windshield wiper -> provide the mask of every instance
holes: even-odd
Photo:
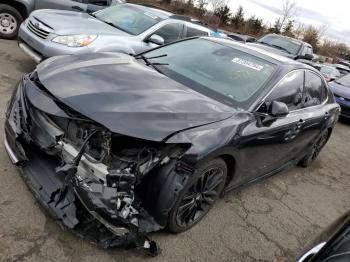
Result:
[[[155,63],[150,61],[150,59],[153,59],[167,56],[167,54],[164,54],[162,55],[150,57],[147,57],[143,55],[136,55],[135,57],[136,59],[140,59],[140,57],[143,61],[144,59],[144,61],[147,66],[151,66],[152,67],[158,72],[162,74],[165,74],[156,66],[161,65],[170,65],[167,63],[159,63],[155,62]]]
[[[271,44],[271,46],[284,51],[290,54],[293,54],[285,48],[277,45]]]
[[[269,46],[273,46],[272,45],[266,42],[262,41],[257,41],[258,43]]]
[[[97,19],[113,27],[129,34],[130,34],[132,33],[128,31],[123,28],[120,27],[111,22],[106,21],[102,19],[100,19],[96,17],[96,19]]]
[[[280,46],[276,45],[261,41],[259,41],[257,42],[271,47],[272,47],[282,50],[288,53],[288,54],[292,54],[291,52],[284,48]]]

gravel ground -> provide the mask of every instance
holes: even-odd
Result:
[[[271,178],[251,186],[239,192],[232,192],[219,201],[205,219],[192,229],[184,233],[176,235],[161,231],[152,235],[162,248],[162,254],[155,258],[146,257],[143,252],[136,250],[102,250],[76,237],[68,231],[64,230],[50,218],[44,215],[8,158],[2,143],[0,145],[0,233],[0,261],[85,261],[139,261],[143,260],[158,261],[293,261],[310,240],[336,218],[350,208],[350,187],[348,158],[350,149],[350,122],[342,122],[338,123],[329,142],[314,165],[310,169],[292,168]],[[0,41],[0,123],[3,127],[5,107],[14,87],[24,73],[32,71],[36,65],[18,49],[15,41]],[[3,132],[0,132],[0,139],[3,140]]]

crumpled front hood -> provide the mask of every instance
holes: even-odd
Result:
[[[159,73],[128,55],[116,53],[96,53],[79,56],[65,56],[48,59],[37,67],[38,76],[43,86],[53,95],[68,106],[104,126],[113,132],[154,141],[161,141],[176,132],[226,119],[231,116],[236,110],[219,102],[201,94]]]
[[[46,9],[44,10],[38,10],[32,13],[30,19],[34,18],[38,21],[52,28],[54,33],[60,35],[88,34],[105,35],[131,36],[129,34],[111,26],[97,19],[86,13],[76,12],[72,11],[56,10],[52,10]]]

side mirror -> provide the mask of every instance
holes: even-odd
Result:
[[[312,61],[313,59],[314,58],[312,54],[304,54],[306,55],[302,55],[298,56],[298,59],[303,59]]]
[[[272,101],[272,102],[269,107],[269,114],[274,117],[283,117],[289,114],[289,110],[287,105],[285,103],[277,101]]]
[[[100,6],[92,4],[88,4],[87,7],[87,13],[89,13],[89,14],[103,9],[104,8],[106,7],[104,6]]]
[[[154,34],[150,36],[146,41],[147,42],[153,43],[159,45],[163,45],[165,41],[164,42],[164,38],[156,34]]]

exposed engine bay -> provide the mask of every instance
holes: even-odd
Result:
[[[57,101],[40,84],[35,73],[23,82],[29,84],[30,89],[20,85],[13,95],[7,114],[6,137],[5,146],[13,162],[20,167],[22,175],[38,200],[50,214],[59,220],[66,226],[72,229],[79,235],[105,248],[117,246],[135,246],[144,248],[152,255],[157,255],[159,251],[157,244],[148,238],[147,233],[158,230],[164,227],[164,223],[159,224],[146,207],[152,206],[152,199],[148,197],[144,184],[154,169],[158,169],[180,159],[187,147],[186,145],[155,142],[113,133],[101,125],[87,118]],[[48,113],[42,110],[42,105],[52,104]]]

